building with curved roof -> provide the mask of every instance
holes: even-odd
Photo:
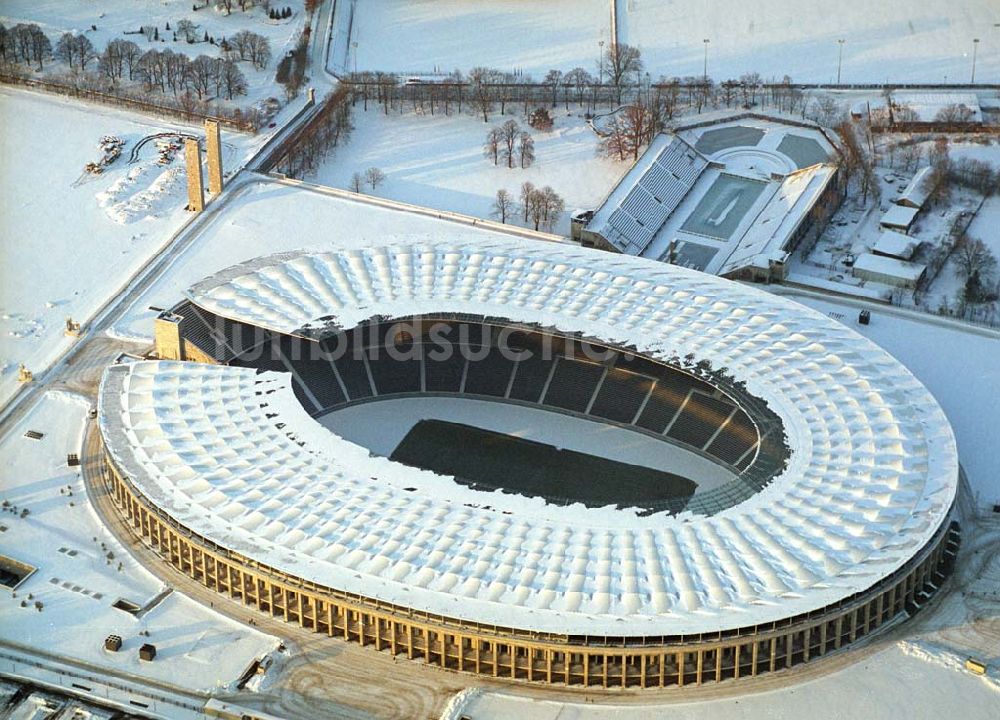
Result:
[[[949,423],[933,397],[902,365],[868,340],[829,318],[778,296],[683,268],[572,247],[519,242],[390,244],[361,250],[287,253],[233,266],[191,287],[178,307],[157,321],[160,360],[110,367],[101,384],[99,414],[108,486],[137,533],[183,571],[222,592],[313,629],[460,670],[567,684],[670,685],[757,674],[826,655],[920,604],[955,552],[950,522],[958,481],[958,454]],[[724,468],[729,481],[657,504],[599,503],[481,487],[373,455],[324,428],[316,418],[353,403],[430,393],[526,404],[646,434]],[[434,365],[420,330],[399,330],[420,318],[477,330],[484,360]],[[558,349],[545,366],[501,358],[485,338],[489,327],[518,329],[521,344],[554,338]],[[391,346],[420,349],[406,360],[345,359],[328,353],[334,336],[386,350]],[[585,341],[606,351],[599,361],[574,357],[566,348]],[[358,328],[386,330],[374,342]],[[192,317],[212,328],[199,333]]]

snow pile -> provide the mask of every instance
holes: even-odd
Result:
[[[123,224],[143,219],[160,217],[164,209],[175,206],[182,201],[185,176],[183,168],[175,167],[162,171],[148,187],[121,201],[106,206],[108,216],[115,221]]]
[[[942,645],[922,640],[904,640],[899,642],[898,646],[904,655],[917,658],[950,670],[966,673],[970,672],[965,667],[966,657],[962,657]],[[988,668],[987,674],[979,676],[988,687],[1000,692],[1000,672],[995,663]]]
[[[443,710],[440,716],[440,720],[459,720],[463,715],[466,708],[483,694],[483,689],[478,687],[468,687],[453,695]]]

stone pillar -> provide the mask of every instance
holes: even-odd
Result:
[[[223,186],[223,166],[221,152],[221,142],[220,125],[217,120],[205,119],[206,145],[208,160],[208,185],[210,194],[216,195],[222,192]]]
[[[205,206],[204,186],[201,163],[199,145],[197,139],[185,138],[185,155],[187,175],[188,203],[187,209],[196,212],[201,212]]]
[[[154,332],[155,352],[160,359],[169,360],[184,360],[183,348],[179,332],[179,325],[181,317],[168,311],[162,311],[154,321]]]

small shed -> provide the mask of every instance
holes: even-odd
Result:
[[[907,234],[918,214],[920,209],[893,204],[883,215],[880,221],[880,226],[885,229],[897,230]]]
[[[895,258],[902,260],[910,260],[918,243],[916,239],[903,233],[892,230],[884,230],[879,236],[872,248],[872,252],[877,255]]]
[[[894,258],[877,255],[870,253],[866,253],[859,256],[852,269],[853,275],[859,279],[872,281],[896,287],[911,289],[915,287],[926,271],[926,266]]]
[[[926,166],[917,172],[899,197],[895,200],[896,204],[918,209],[923,208],[928,199],[935,189],[935,175],[930,166]]]

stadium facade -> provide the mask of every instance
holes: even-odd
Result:
[[[176,568],[214,590],[303,627],[451,669],[532,681],[590,686],[659,686],[697,684],[776,671],[834,652],[922,605],[950,569],[959,542],[952,515],[958,482],[957,450],[951,428],[936,401],[906,369],[874,344],[829,318],[781,298],[684,268],[572,247],[521,242],[405,242],[353,251],[281,254],[236,265],[190,288],[183,301],[156,320],[159,359],[109,367],[98,400],[104,480],[130,528]],[[315,418],[357,403],[435,394],[521,404],[629,428],[726,468],[729,481],[651,503],[597,503],[484,488],[377,457],[330,432]],[[454,330],[460,352],[438,356],[439,341]]]

